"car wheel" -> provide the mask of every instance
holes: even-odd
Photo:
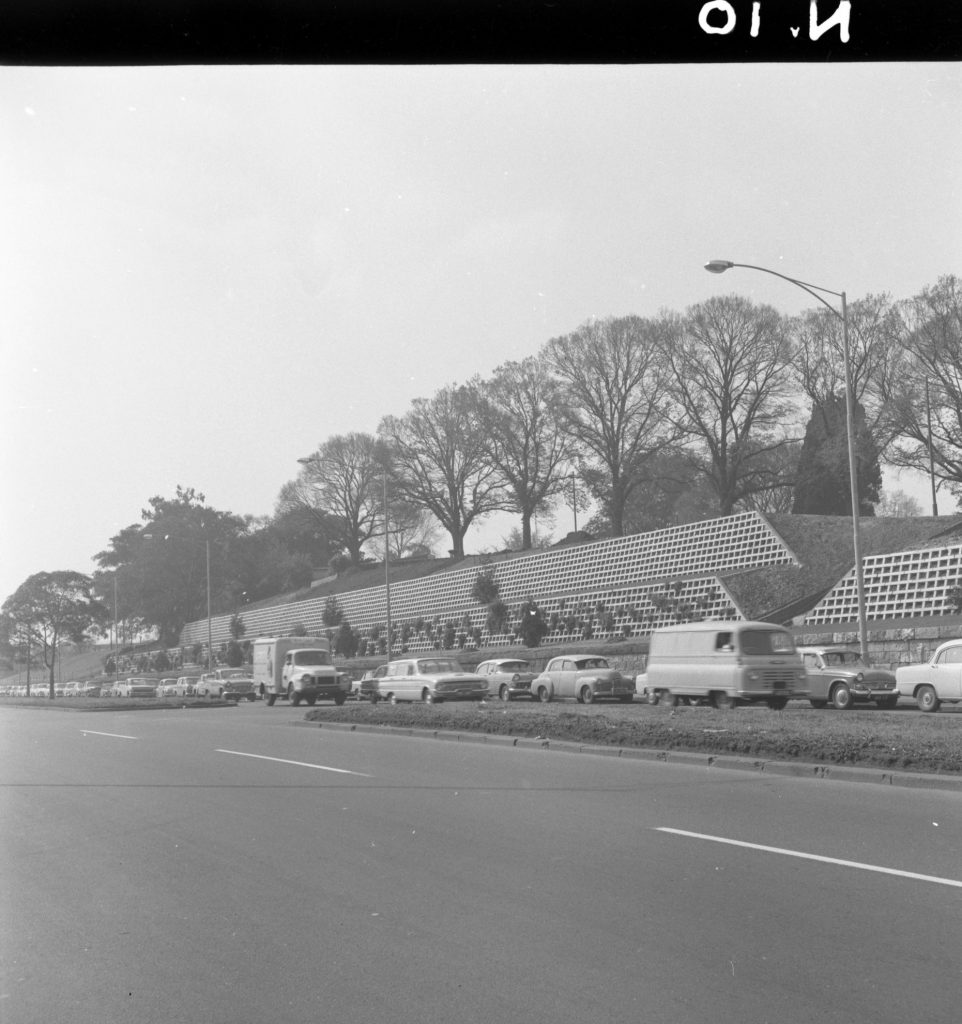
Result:
[[[377,693],[373,692],[369,695],[369,700],[372,705],[377,704],[379,698]]]
[[[649,705],[657,705],[659,702],[659,695],[658,691],[652,690],[648,690],[646,694],[645,693],[646,700]]]
[[[733,697],[727,693],[722,691],[717,691],[712,694],[712,703],[715,708],[719,710],[732,710],[735,706],[735,701]]]
[[[818,709],[823,709],[827,706],[828,702],[827,700],[810,698],[810,703],[813,708]]]
[[[511,697],[510,690],[506,684],[502,684],[499,689],[499,699],[504,702],[510,701]]]
[[[843,683],[838,683],[831,689],[831,701],[834,707],[839,710],[847,710],[851,708],[854,702],[851,691],[847,685]]]
[[[305,697],[306,702],[309,706],[313,706],[316,704],[317,698],[316,696]]]
[[[301,694],[293,689],[291,684],[288,689],[288,698],[290,703],[294,706],[299,706],[301,698]]]
[[[551,699],[551,695],[549,691],[545,686],[539,687],[537,692],[538,700],[542,703],[548,703]]]
[[[266,702],[269,707],[274,706],[276,699],[276,694],[270,693],[265,696]]]
[[[582,703],[587,704],[592,703],[594,696],[592,689],[588,686],[585,686],[581,689],[579,698]]]
[[[919,689],[916,697],[919,709],[924,712],[937,712],[941,703],[933,687],[929,685],[924,685]]]
[[[434,698],[430,690],[426,687],[422,690],[421,697],[421,701],[426,704],[433,703]]]
[[[342,706],[345,702],[346,698],[345,693],[341,692],[334,695],[334,703],[338,706]]]
[[[767,702],[769,708],[773,710],[783,710],[787,704],[787,698],[783,697],[771,697]]]

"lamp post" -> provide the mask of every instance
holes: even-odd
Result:
[[[855,565],[860,649],[862,660],[868,664],[865,592],[860,540],[860,516],[855,448],[855,433],[853,407],[854,403],[849,338],[846,294],[801,281],[765,267],[722,260],[712,260],[705,264],[705,269],[712,273],[719,274],[736,267],[752,269],[778,277],[795,285],[810,294],[841,320],[843,331],[843,354],[846,394],[846,425],[853,528],[853,544]],[[833,295],[840,299],[841,313],[823,297],[819,292]]]
[[[387,664],[390,664],[392,635],[390,597],[389,554],[388,505],[387,500],[387,465],[385,456],[382,466],[382,506],[384,522],[384,560],[385,582],[386,622],[387,637],[386,648]]]

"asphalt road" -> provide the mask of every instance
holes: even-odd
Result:
[[[697,1024],[878,1024],[957,1022],[962,994],[962,795],[734,772],[597,756],[294,727],[303,711],[259,704],[220,709],[88,713],[0,708],[0,892],[0,1021],[4,1024],[320,1024],[471,1024],[475,1022]]]

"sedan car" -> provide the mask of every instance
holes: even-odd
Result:
[[[635,689],[635,680],[610,667],[606,659],[596,655],[575,654],[555,657],[550,660],[542,673],[533,680],[531,687],[534,696],[543,703],[556,698],[574,698],[580,703],[590,703],[598,699],[614,699],[627,703],[633,700]]]
[[[377,699],[384,699],[394,703],[401,701],[420,701],[431,703],[457,699],[480,700],[487,696],[487,684],[485,679],[475,673],[465,672],[456,659],[448,657],[399,659],[384,666],[386,670],[377,682]]]
[[[114,693],[118,696],[133,698],[152,698],[157,696],[156,685],[152,679],[140,677],[132,677],[115,684]]]
[[[226,700],[239,701],[243,699],[252,702],[256,701],[257,695],[254,679],[246,669],[217,669],[200,677],[196,684],[195,691],[197,695]]]
[[[356,696],[358,700],[367,700],[375,704],[379,698],[379,684],[387,672],[389,665],[385,664],[373,670],[364,673],[356,688]]]
[[[931,659],[927,663],[897,667],[895,674],[898,693],[903,696],[914,698],[922,712],[937,712],[942,702],[962,702],[962,638],[945,642],[937,647]]]
[[[178,697],[193,696],[195,692],[195,686],[197,682],[197,677],[183,676],[173,680],[165,680],[162,689],[162,695],[166,697]]]
[[[802,656],[807,677],[807,693],[798,694],[803,697],[807,695],[812,707],[823,708],[830,703],[838,710],[850,709],[855,702],[873,701],[881,708],[890,709],[896,706],[898,699],[895,674],[890,671],[866,666],[858,652],[839,646],[799,646],[796,651]]]
[[[516,658],[501,658],[484,661],[474,670],[486,680],[488,696],[495,697],[506,702],[518,696],[532,697],[531,684],[537,673],[531,670],[528,661]]]

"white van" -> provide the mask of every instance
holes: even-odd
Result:
[[[654,630],[651,635],[644,692],[650,702],[673,706],[679,702],[694,703],[705,700],[718,708],[730,708],[741,702],[762,702],[774,709],[783,709],[788,700],[798,694],[806,696],[807,680],[805,668],[789,631],[773,623],[750,621],[714,621],[693,623]]]

